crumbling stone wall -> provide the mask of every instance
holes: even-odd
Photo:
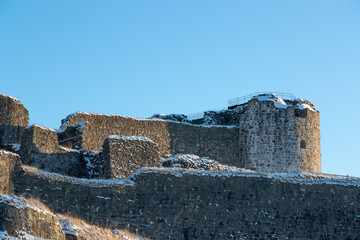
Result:
[[[13,187],[14,189],[13,179],[16,175],[15,174],[18,169],[20,165],[20,156],[16,154],[2,150],[0,150],[0,194],[12,194],[14,191]]]
[[[336,177],[332,180],[316,174],[306,176],[267,175],[256,173],[233,174],[229,172],[216,172],[164,169],[145,170],[133,176],[133,183],[126,181],[88,181],[72,178],[54,178],[47,174],[26,171],[16,189],[17,193],[29,196],[36,195],[53,210],[59,212],[68,212],[83,218],[90,222],[122,228],[128,228],[142,236],[157,239],[238,239],[244,238],[255,239],[268,239],[272,238],[287,239],[360,239],[359,227],[360,221],[360,180],[356,179]]]
[[[20,143],[21,138],[21,134],[24,128],[28,126],[29,114],[27,110],[20,101],[13,97],[1,94],[0,95],[0,147],[9,149],[9,145],[17,144]]]
[[[101,151],[103,142],[108,135],[133,136],[141,136],[146,137],[153,141],[157,144],[162,155],[185,153],[190,153],[205,157],[209,157],[217,160],[223,163],[237,166],[239,163],[239,149],[238,144],[239,132],[237,127],[204,126],[200,126],[183,123],[171,122],[160,120],[137,119],[123,116],[112,116],[79,112],[69,116],[63,121],[62,128],[63,129],[70,125],[82,122],[88,122],[82,129],[80,136],[76,135],[72,137],[69,134],[65,137],[70,140],[75,139],[77,140],[71,145],[76,146],[83,151]],[[64,140],[59,136],[61,142]]]
[[[65,240],[65,235],[59,222],[54,214],[38,207],[29,205],[29,203],[24,199],[13,196],[5,195],[0,195],[0,231],[6,231],[11,236],[18,236],[20,232],[24,232],[40,238],[53,239]]]
[[[22,136],[20,152],[22,163],[53,172],[74,176],[81,176],[81,172],[83,165],[80,160],[81,159],[80,152],[59,146],[57,133],[55,130],[37,125],[33,125],[25,129]]]
[[[260,101],[256,99],[249,101],[245,112],[240,119],[240,131],[239,142],[241,167],[262,172],[278,172],[295,173],[303,171],[317,172],[321,172],[320,139],[319,113],[308,109],[301,110],[292,106],[280,108],[276,107],[272,101]],[[306,142],[306,149],[300,146],[302,141]]]
[[[129,176],[137,170],[143,167],[160,167],[160,156],[158,148],[156,144],[149,139],[142,137],[128,137],[112,135],[105,139],[102,154],[104,166],[104,178],[121,179],[125,178]]]

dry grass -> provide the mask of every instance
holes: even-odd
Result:
[[[22,166],[26,168],[30,168],[34,170],[39,170],[37,167],[23,164],[21,164]]]
[[[63,225],[63,229],[68,231],[73,232],[81,239],[107,240],[124,239],[124,240],[147,239],[133,234],[127,229],[123,230],[111,230],[108,228],[103,228],[95,225],[91,225],[87,223],[83,220],[79,218],[67,215],[62,214],[58,214],[59,219]]]
[[[78,239],[87,240],[87,239],[102,240],[113,240],[117,239],[130,240],[137,240],[148,239],[143,237],[138,236],[132,233],[128,229],[116,230],[111,230],[109,224],[104,228],[93,224],[89,224],[80,218],[78,217],[71,216],[67,214],[57,214],[58,218],[62,225],[64,230],[71,232],[78,236]],[[40,209],[48,212],[55,215],[49,208],[47,205],[37,198],[32,197],[26,199],[29,205],[36,207]]]
[[[53,214],[52,210],[48,209],[50,208],[38,198],[30,197],[31,198],[26,198],[27,202],[32,206],[34,206],[46,211],[47,211]]]

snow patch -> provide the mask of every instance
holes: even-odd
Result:
[[[206,157],[200,157],[196,155],[190,154],[179,154],[165,160],[163,159],[161,160],[163,168],[164,167],[177,167],[182,168],[195,169],[211,171],[227,171],[254,172],[252,171],[221,164],[217,161]]]
[[[125,140],[142,141],[153,142],[153,141],[146,137],[138,136],[121,136],[115,135],[111,135],[107,137],[106,138],[106,139],[110,139]]]
[[[100,179],[89,179],[72,177],[59,174],[55,173],[48,172],[41,170],[32,168],[28,166],[22,166],[22,167],[26,174],[37,176],[38,178],[46,180],[58,181],[65,182],[76,185],[83,185],[92,187],[96,187],[100,188],[105,187],[120,186],[118,187],[125,186],[131,186],[135,183],[134,182],[128,179],[118,180],[114,180],[106,179],[108,180]]]
[[[37,127],[43,129],[43,130],[47,130],[55,132],[57,131],[49,127],[44,126],[37,124],[33,124],[31,125],[30,125],[24,129],[29,129],[33,127]]]
[[[308,109],[315,112],[316,110],[309,105],[310,104],[302,103],[297,103],[295,107],[302,110],[304,109]]]
[[[22,102],[16,98],[12,96],[7,95],[0,93],[1,98],[2,97],[9,98],[15,101],[15,103],[23,105],[22,104]]]
[[[292,106],[293,105],[287,105],[284,100],[275,94],[260,94],[262,95],[254,96],[253,99],[257,99],[259,101],[271,101],[273,102],[275,107],[280,108],[285,108],[285,109]]]
[[[1,149],[0,150],[0,154],[5,154],[15,156],[20,157],[18,154],[8,151]]]

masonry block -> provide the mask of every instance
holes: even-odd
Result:
[[[24,128],[28,126],[29,116],[28,110],[26,109],[20,101],[13,97],[1,94],[0,95],[0,147],[3,148],[9,149],[9,145],[11,145],[20,143],[21,137],[22,132]]]
[[[57,132],[53,129],[37,125],[33,125],[25,129],[22,136],[20,152],[22,164],[29,165],[48,171],[79,177],[81,174],[82,165],[80,159],[81,155],[79,151],[66,148],[59,145],[58,140]]]
[[[160,167],[160,157],[159,150],[156,144],[149,139],[144,137],[132,136],[117,136],[113,135],[106,138],[104,142],[103,150],[102,154],[104,166],[104,178],[121,179],[127,177],[139,169],[143,167]]]

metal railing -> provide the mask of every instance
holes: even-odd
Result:
[[[257,92],[241,97],[235,98],[228,100],[228,107],[230,107],[244,104],[256,96],[264,94],[275,94],[281,98],[283,99],[290,100],[295,100],[296,98],[293,94],[289,93],[281,92]]]
[[[290,100],[295,100],[296,98],[293,94],[289,93],[281,92],[257,92],[244,96],[228,100],[228,107],[214,109],[195,113],[187,114],[186,115],[188,119],[189,120],[193,120],[200,119],[204,117],[204,113],[210,111],[219,111],[228,109],[230,107],[241,105],[246,103],[250,100],[256,96],[266,94],[275,94],[281,98],[283,99]]]

